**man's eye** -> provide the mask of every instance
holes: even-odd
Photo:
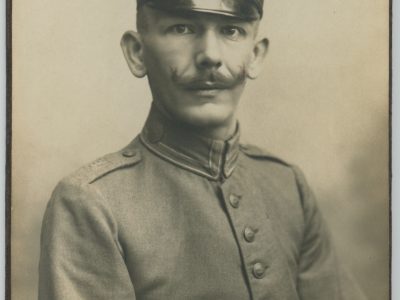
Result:
[[[221,29],[221,33],[226,37],[232,40],[239,40],[239,39],[244,37],[246,34],[245,30],[239,27],[235,26],[226,26],[222,28]]]
[[[174,25],[168,28],[168,32],[181,35],[189,34],[193,34],[194,33],[194,29],[192,26],[184,24],[176,24],[178,25]]]

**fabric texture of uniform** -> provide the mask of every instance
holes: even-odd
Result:
[[[62,180],[56,188],[46,210],[42,226],[39,295],[39,300],[83,299],[110,300],[158,300],[162,299],[181,300],[215,299],[224,300],[266,299],[271,300],[354,300],[365,299],[354,282],[343,269],[337,260],[330,236],[313,196],[300,170],[256,147],[239,145],[239,131],[229,141],[216,141],[195,136],[164,118],[153,107],[142,133],[130,144],[119,152],[107,155],[84,167]]]

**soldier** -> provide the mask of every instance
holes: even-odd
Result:
[[[254,79],[259,72],[268,47],[267,38],[258,39],[258,26],[263,13],[263,0],[138,0],[137,17],[137,32],[129,31],[123,35],[121,45],[130,70],[138,78],[147,76],[153,97],[152,107],[142,132],[123,150],[107,155],[80,169],[60,182],[53,193],[45,214],[42,229],[40,269],[39,299],[105,299],[172,300],[195,299],[241,300],[248,299],[291,300],[363,299],[362,294],[337,261],[329,233],[318,209],[312,193],[298,168],[254,146],[239,144],[239,128],[235,112],[247,79]]]

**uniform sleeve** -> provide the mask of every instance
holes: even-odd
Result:
[[[356,283],[344,267],[337,258],[330,234],[318,208],[313,194],[308,185],[301,171],[297,168],[295,168],[298,186],[301,195],[304,214],[305,227],[300,257],[298,279],[298,291],[301,300],[364,300],[366,299]]]
[[[117,226],[109,209],[99,193],[90,185],[81,185],[64,181],[57,186],[47,207],[42,224],[41,243],[41,251],[39,267],[39,300],[84,299],[108,300],[113,299],[123,300],[125,299],[134,300],[135,296],[132,283],[125,265],[121,248],[118,242]]]

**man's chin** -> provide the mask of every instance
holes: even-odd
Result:
[[[204,105],[201,107],[191,108],[180,112],[178,117],[182,123],[201,129],[213,128],[227,126],[232,118],[233,112],[224,108],[218,107],[218,105]]]

